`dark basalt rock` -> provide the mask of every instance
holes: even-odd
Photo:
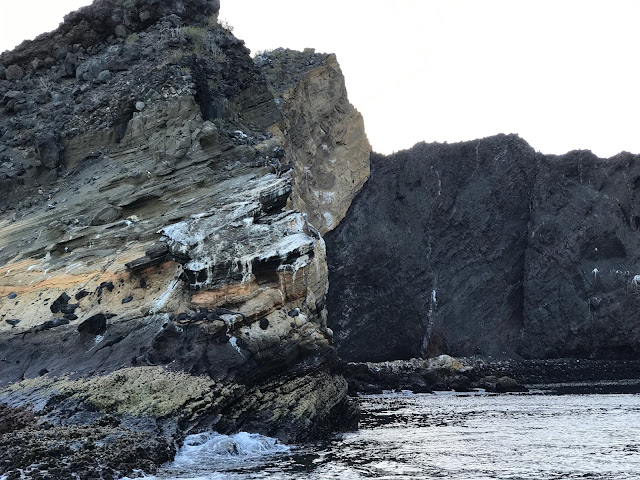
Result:
[[[167,260],[165,256],[153,258],[146,255],[136,259],[126,264],[126,267],[133,272],[137,272],[153,266],[158,265]]]
[[[524,272],[524,251],[528,229],[530,193],[538,157],[530,146],[517,136],[502,136],[454,145],[422,144],[388,157],[372,155],[371,176],[354,202],[342,224],[326,236],[330,277],[330,292],[328,298],[329,325],[334,331],[334,340],[342,357],[354,361],[380,361],[388,359],[406,359],[431,354],[447,353],[460,355],[477,353],[476,349],[495,354],[511,349],[510,339],[518,333],[522,307],[522,279]]]
[[[53,318],[22,332],[14,334],[17,336],[22,336],[23,340],[26,334],[42,332],[58,327],[69,324],[70,320],[66,318]],[[13,326],[18,325],[17,324],[11,325]]]
[[[74,314],[75,310],[80,306],[77,304],[66,304],[64,305],[60,305],[59,308],[59,312],[65,314],[65,315],[70,314]]]
[[[89,295],[89,291],[88,293],[86,290],[82,290],[75,294],[75,299],[79,301],[80,300],[85,297]]]
[[[96,290],[97,295],[99,298],[102,294],[105,288],[108,292],[112,292],[114,288],[114,284],[111,282],[102,282],[98,287]]]
[[[640,330],[636,320],[640,302],[640,235],[640,157],[624,153],[605,161],[581,150],[561,156],[539,155],[519,137],[502,135],[460,144],[422,144],[387,157],[372,155],[371,177],[353,204],[341,226],[326,236],[330,277],[328,302],[329,324],[335,334],[334,341],[343,359],[358,361],[380,361],[442,354],[537,358],[637,358],[640,353]]]
[[[66,308],[70,299],[70,297],[65,293],[63,293],[54,301],[50,307],[51,312],[54,313],[58,313],[62,311],[62,308]],[[65,313],[73,313],[73,309],[71,312],[62,312]]]
[[[107,328],[107,319],[112,317],[112,315],[106,314],[97,314],[90,317],[77,326],[77,330],[81,333],[85,333],[93,335],[100,335],[104,334]]]
[[[163,243],[157,243],[145,251],[145,255],[152,259],[155,258],[161,257],[169,253],[169,248],[167,244]]]
[[[626,153],[607,159],[600,159],[588,152],[572,152],[563,156],[549,156],[541,163],[531,202],[532,215],[525,255],[526,268],[523,280],[524,298],[524,314],[523,335],[518,348],[523,356],[538,358],[568,357],[614,359],[638,359],[640,355],[640,328],[637,321],[637,313],[640,308],[640,259],[638,255],[640,248],[640,156]]]
[[[5,435],[17,430],[20,430],[36,423],[35,417],[32,411],[25,407],[14,408],[0,403],[0,435]]]

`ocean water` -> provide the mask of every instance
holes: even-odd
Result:
[[[470,479],[640,479],[640,395],[563,395],[415,394],[405,393],[361,397],[363,416],[360,430],[339,435],[328,441],[302,446],[287,446],[267,437],[244,433],[231,436],[207,434],[190,437],[174,462],[166,467],[155,479],[215,480],[220,479]]]

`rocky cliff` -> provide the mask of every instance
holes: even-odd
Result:
[[[264,52],[256,57],[256,62],[266,73],[268,85],[282,113],[282,120],[279,127],[288,161],[292,168],[293,193],[291,197],[293,207],[308,214],[310,222],[323,234],[335,228],[344,217],[353,199],[369,176],[369,158],[371,147],[366,135],[362,116],[349,102],[343,76],[335,55],[317,54],[310,49],[304,52],[297,52],[285,49],[278,49],[271,52]]]
[[[561,156],[547,156],[537,153],[518,136],[499,136],[456,144],[422,144],[387,157],[372,155],[371,175],[343,222],[326,236],[330,270],[329,320],[340,356],[353,361],[378,361],[448,354],[460,356],[477,354],[516,358],[554,358],[637,359],[640,354],[640,328],[636,319],[640,303],[640,214],[640,156],[623,153],[605,160],[581,150]]]
[[[302,190],[300,174],[323,179],[322,188],[341,200],[338,211],[331,211],[336,223],[368,173],[368,152],[361,119],[346,102],[344,83],[334,57],[298,54],[305,67],[292,73],[285,105],[277,105],[260,63],[254,63],[243,43],[217,22],[219,2],[203,0],[100,0],[67,16],[61,27],[0,56],[0,343],[0,400],[6,422],[0,422],[0,472],[45,470],[58,479],[81,471],[95,478],[107,478],[143,467],[148,471],[169,458],[185,433],[213,429],[224,433],[244,429],[295,442],[323,436],[334,430],[353,427],[357,411],[348,398],[326,320],[327,271],[324,241],[312,221],[327,217],[321,203],[308,201],[316,190]],[[307,143],[301,151],[293,113],[307,120],[322,118],[325,130],[314,149]],[[348,189],[327,179],[332,166],[356,171]],[[358,168],[351,163],[350,151],[359,151]],[[52,464],[44,451],[58,452]]]

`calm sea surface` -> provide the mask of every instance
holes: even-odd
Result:
[[[243,433],[229,437],[215,434],[192,436],[174,462],[155,478],[168,479],[176,478],[205,480],[230,479],[545,479],[640,479],[640,395],[521,395],[392,394],[361,397],[363,416],[360,430],[338,436],[330,441],[299,447],[282,445],[269,438]]]

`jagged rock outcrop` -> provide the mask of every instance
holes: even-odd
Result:
[[[525,256],[525,274],[523,278],[524,300],[522,337],[517,344],[522,355],[531,358],[575,357],[579,358],[640,359],[640,326],[638,319],[640,304],[640,156],[623,152],[609,159],[601,159],[587,151],[577,151],[560,156],[545,156],[540,164],[531,201],[531,218]]]
[[[558,157],[539,154],[517,136],[499,136],[455,144],[422,144],[387,157],[372,155],[372,174],[340,226],[326,236],[330,269],[329,320],[340,356],[353,361],[380,361],[442,354],[537,358],[639,358],[640,338],[636,317],[640,302],[640,280],[638,201],[640,178],[640,157],[624,153],[604,161],[587,152],[574,152]]]
[[[152,467],[172,456],[175,443],[187,432],[214,429],[225,433],[245,429],[291,441],[316,438],[353,425],[358,413],[349,398],[326,321],[327,270],[324,241],[309,219],[315,216],[288,209],[297,188],[289,173],[269,162],[290,155],[275,132],[283,118],[260,70],[241,41],[216,22],[217,0],[156,0],[142,1],[100,0],[68,16],[58,30],[1,55],[0,64],[20,68],[23,74],[0,78],[0,317],[0,403],[34,412],[36,421],[3,435],[0,472],[41,469],[61,478],[79,471],[101,478]],[[59,453],[55,465],[42,456],[22,455],[19,446],[36,444],[46,427],[50,451]],[[95,432],[83,445],[69,445],[86,428]],[[138,441],[140,463],[122,453]]]
[[[349,103],[344,78],[334,54],[317,54],[311,48],[302,53],[283,48],[257,55],[255,62],[265,71],[268,84],[283,115],[279,128],[284,139],[284,147],[288,164],[293,168],[293,185],[292,204],[295,209],[307,213],[310,221],[323,234],[335,228],[343,218],[353,199],[369,176],[369,159],[371,148],[366,135],[362,115]]]

